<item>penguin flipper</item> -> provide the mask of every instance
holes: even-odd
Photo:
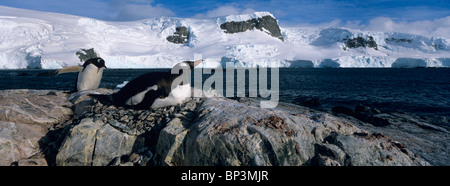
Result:
[[[92,97],[97,100],[101,103],[105,105],[114,105],[113,95],[111,94],[89,94],[90,97]]]
[[[56,71],[55,74],[57,75],[65,73],[78,72],[79,72],[84,68],[81,66],[68,66],[70,67],[65,67]]]
[[[74,88],[71,92],[71,93],[78,92],[78,75],[77,75],[74,86]]]
[[[138,104],[133,107],[134,108],[140,110],[148,109],[151,108],[152,105],[156,99],[160,96],[161,92],[162,91],[154,90],[149,90],[145,95],[144,99]]]

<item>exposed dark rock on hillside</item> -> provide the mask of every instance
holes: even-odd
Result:
[[[353,48],[366,47],[373,48],[376,50],[378,50],[378,46],[376,42],[374,40],[372,36],[368,36],[367,38],[364,38],[360,36],[350,39],[343,39],[343,41],[346,45],[347,48]]]
[[[271,16],[267,15],[259,18],[256,18],[245,21],[239,22],[226,22],[220,25],[220,28],[224,30],[225,33],[233,34],[234,33],[244,32],[248,30],[258,29],[265,32],[270,35],[281,40],[281,41],[285,41],[281,33],[277,20]]]
[[[398,39],[394,38],[387,38],[384,40],[388,43],[389,42],[395,42],[400,43],[398,42],[403,43],[401,42],[406,43],[412,43],[413,40],[411,39],[406,39],[402,38]]]
[[[184,26],[179,26],[181,27],[177,27],[176,30],[172,36],[168,36],[166,39],[170,42],[177,44],[184,44],[188,43],[190,34],[188,28]]]

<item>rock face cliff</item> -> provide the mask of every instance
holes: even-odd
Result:
[[[367,38],[364,38],[360,36],[350,39],[344,39],[343,41],[345,44],[347,48],[355,48],[364,47],[373,48],[376,50],[378,50],[378,46],[376,42],[374,40],[372,36],[367,36]],[[345,51],[345,48],[344,49]]]
[[[234,33],[244,32],[248,30],[258,29],[262,31],[264,31],[268,34],[283,41],[284,41],[280,28],[276,19],[269,15],[267,15],[262,17],[250,19],[245,21],[236,21],[226,22],[220,25],[220,28],[224,30],[225,33],[233,34]]]
[[[257,100],[243,98],[236,100],[214,97],[192,98],[180,106],[174,106],[152,110],[133,110],[104,105],[93,100],[87,95],[93,93],[111,93],[113,90],[100,89],[93,91],[70,94],[54,91],[38,91],[20,90],[13,94],[9,91],[0,91],[0,100],[2,104],[0,112],[0,149],[1,165],[55,165],[59,166],[80,165],[84,166],[97,165],[143,166],[148,165],[166,166],[181,165],[227,165],[240,166],[245,165],[262,166],[339,165],[343,166],[356,165],[429,165],[429,163],[416,155],[401,143],[379,133],[366,131],[355,126],[354,121],[322,112],[291,104],[281,103],[278,107],[270,109],[260,108]]]
[[[183,26],[180,26],[176,28],[176,30],[173,35],[167,37],[166,39],[170,42],[177,44],[184,44],[188,43],[190,34],[187,27]]]

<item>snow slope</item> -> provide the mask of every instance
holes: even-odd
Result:
[[[271,36],[264,31],[256,29],[240,33],[227,34],[219,28],[221,23],[233,21],[237,22],[265,16],[274,16],[266,12],[243,15],[233,15],[221,18],[204,20],[183,18],[163,17],[130,22],[108,22],[82,17],[54,13],[42,12],[0,6],[0,69],[40,68],[53,69],[82,64],[75,53],[81,49],[93,48],[106,62],[107,68],[170,68],[176,63],[183,60],[192,60],[201,54],[207,67],[213,67],[231,62],[246,66],[315,67],[450,67],[450,46],[448,38],[439,38],[400,33],[376,33],[340,28],[318,28],[314,27],[280,28],[285,42]],[[178,26],[184,26],[188,28],[190,35],[188,43],[184,44],[175,44],[170,42],[165,39],[173,34]],[[353,48],[346,46],[345,42],[358,37],[367,40],[371,38],[378,44],[377,49],[368,47]]]

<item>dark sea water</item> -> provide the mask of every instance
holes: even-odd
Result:
[[[359,103],[375,107],[383,111],[396,111],[430,115],[450,116],[450,68],[429,68],[407,69],[379,68],[338,68],[334,69],[318,68],[310,68],[308,69],[279,69],[279,75],[280,101],[298,104],[312,98],[319,98],[321,103],[320,109],[328,110],[334,106],[340,105],[352,108]],[[74,90],[77,73],[62,74],[54,76],[48,75],[55,70],[0,70],[0,90],[9,89],[39,89]],[[142,74],[153,71],[164,71],[168,69],[106,69],[100,87],[109,88],[114,88],[125,81],[129,81]],[[207,79],[208,75],[204,75],[203,80]]]

